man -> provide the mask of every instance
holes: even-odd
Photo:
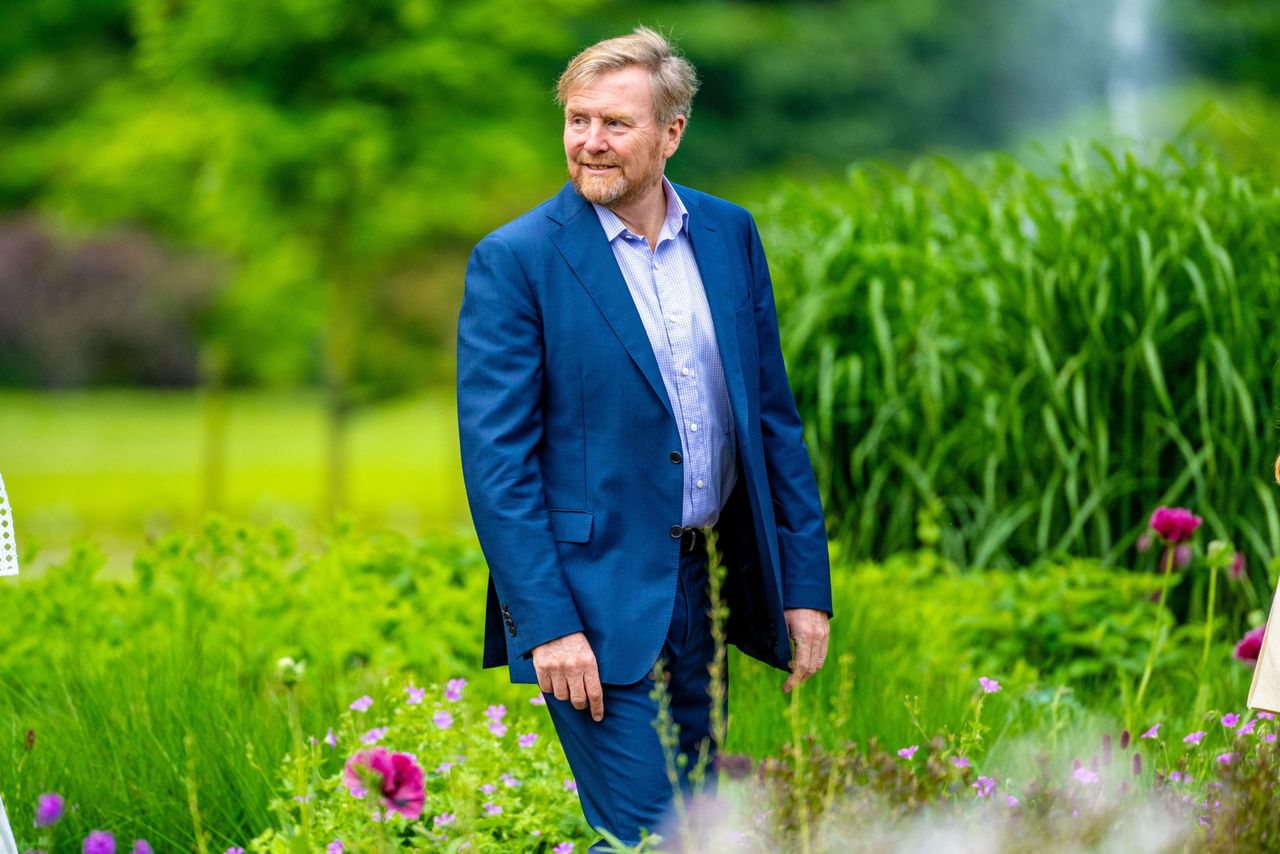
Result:
[[[788,692],[821,668],[826,657],[831,599],[824,521],[800,422],[785,374],[769,273],[756,227],[746,210],[664,179],[664,165],[681,143],[697,82],[692,67],[657,33],[641,27],[632,34],[598,43],[572,59],[559,81],[569,181],[556,197],[487,236],[475,247],[467,271],[458,335],[458,404],[464,477],[476,529],[490,569],[484,666],[508,665],[513,682],[539,684],[571,766],[587,819],[631,845],[656,828],[673,797],[655,727],[651,671],[662,660],[681,751],[694,756],[710,728],[709,665],[714,652],[708,615],[706,530],[715,530],[727,574],[728,640],[747,653],[791,673],[782,686]]]

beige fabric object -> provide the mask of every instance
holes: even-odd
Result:
[[[0,576],[18,575],[18,555],[14,530],[13,515],[7,497],[2,477],[0,480]]]
[[[1278,588],[1270,610],[1257,663],[1255,667],[1247,704],[1249,708],[1280,714],[1280,642],[1275,639],[1280,633],[1280,588]]]

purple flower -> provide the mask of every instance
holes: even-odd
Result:
[[[446,761],[442,761],[435,769],[436,773],[443,774],[448,772],[453,767],[454,763]]]
[[[130,854],[154,854],[153,850],[148,841],[144,839],[136,839],[132,848]]]
[[[1140,738],[1154,738],[1158,737],[1158,732],[1163,723],[1156,723],[1148,730],[1140,735]]]
[[[56,793],[44,793],[39,796],[35,814],[34,824],[38,827],[46,827],[55,825],[62,817],[65,811],[65,802],[62,796]]]
[[[335,839],[328,844],[325,850],[326,854],[342,854],[344,850],[343,843],[339,840]]]
[[[918,745],[913,745],[909,747],[900,749],[896,753],[901,757],[908,760],[912,758],[918,749]]]
[[[503,810],[502,806],[487,801],[483,806],[483,808],[488,816],[496,816],[502,814]]]
[[[245,854],[245,850],[240,847],[232,847],[225,850],[224,854]]]
[[[509,773],[503,773],[500,778],[506,787],[518,787],[522,785],[520,781]]]
[[[1278,736],[1274,733],[1268,733],[1263,736],[1263,740],[1268,743],[1274,743]]]
[[[984,692],[988,694],[999,692],[1001,689],[1001,685],[995,680],[983,676],[978,679]]]
[[[1169,775],[1169,780],[1174,782],[1178,782],[1182,781],[1183,777],[1182,773],[1178,771],[1171,771]]]
[[[558,844],[552,849],[553,854],[571,854],[574,849],[574,843],[566,841]]]
[[[1190,539],[1195,530],[1199,527],[1203,520],[1184,508],[1172,508],[1161,506],[1155,510],[1150,520],[1150,527],[1167,543],[1175,544],[1184,542]]]
[[[1216,761],[1223,764],[1228,764],[1233,761],[1236,755],[1234,752],[1229,752],[1218,755]]]
[[[1256,715],[1258,718],[1268,720],[1275,720],[1275,714],[1270,712],[1263,711],[1259,711]]]
[[[364,713],[373,705],[373,701],[371,697],[367,695],[364,695],[351,703],[348,707],[352,710]]]
[[[578,790],[578,787],[575,780],[568,778],[563,781],[563,786],[565,791],[577,794]]]
[[[958,768],[971,767],[971,763],[966,757],[960,756],[953,756],[951,760],[954,766]]]
[[[492,794],[496,789],[495,785],[487,783],[480,787],[480,791],[487,796]]]
[[[1072,776],[1075,780],[1084,784],[1092,784],[1098,782],[1100,775],[1082,766],[1075,769]]]
[[[979,776],[976,782],[970,785],[977,790],[979,797],[987,797],[993,793],[996,787],[996,782],[993,778],[986,776]]]
[[[442,709],[437,711],[433,716],[432,720],[438,729],[448,729],[454,724],[454,719],[450,712]]]
[[[433,826],[438,828],[450,825],[454,823],[456,816],[452,813],[446,812],[433,817]]]
[[[529,748],[533,746],[538,739],[538,735],[532,732],[521,734],[518,739],[518,745],[522,748]]]
[[[336,748],[337,744],[337,740],[332,728],[329,727],[326,735],[322,741],[332,748]]]
[[[530,704],[536,706],[546,706],[546,697],[540,693],[529,699]]]
[[[1260,654],[1265,628],[1265,624],[1248,631],[1235,647],[1233,657],[1237,660],[1248,663],[1256,663]]]
[[[373,745],[383,738],[388,730],[388,727],[379,727],[368,730],[361,738],[361,742],[366,745]]]
[[[1020,802],[1014,795],[1011,794],[1007,796],[1007,804],[1011,807],[1018,806]]]
[[[423,700],[425,696],[425,689],[412,686],[407,686],[405,689],[407,694],[406,705],[413,705],[420,704]]]
[[[507,713],[507,709],[503,703],[496,705],[491,705],[487,707],[484,713],[492,722],[501,722]]]
[[[1243,725],[1237,731],[1238,735],[1244,735],[1253,734],[1257,721],[1256,719],[1251,719]]]
[[[1184,743],[1190,743],[1188,744],[1198,745],[1207,733],[1204,731],[1196,731],[1189,734],[1183,738]]]
[[[466,679],[462,678],[456,678],[448,680],[445,693],[446,699],[451,702],[455,702],[461,699],[463,689],[467,683]]]
[[[1245,556],[1243,552],[1237,551],[1234,556],[1231,564],[1229,568],[1229,574],[1232,579],[1238,580],[1243,577],[1247,570],[1247,564]]]
[[[83,854],[116,854],[116,843],[111,833],[105,831],[93,830],[84,839],[82,848]]]
[[[506,725],[496,720],[492,720],[489,725],[489,731],[496,737],[500,738],[504,736],[508,729]]]
[[[1227,713],[1220,718],[1221,725],[1227,728],[1234,728],[1239,722],[1239,716],[1235,713]]]

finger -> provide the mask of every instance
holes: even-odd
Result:
[[[535,665],[535,671],[539,690],[544,693],[551,693],[553,690],[551,678]]]
[[[557,700],[565,701],[570,699],[570,690],[568,680],[563,673],[558,672],[552,676],[554,694]]]
[[[818,667],[821,668],[825,663],[828,656],[829,646],[829,633],[824,635],[821,641],[820,654],[818,663]]]
[[[585,681],[587,696],[593,719],[598,722],[602,720],[604,713],[603,691],[598,672],[598,666],[592,665],[585,674]]]
[[[801,673],[801,683],[816,670],[816,660],[817,656],[816,645],[812,639],[803,636],[796,639],[795,646],[796,671]]]
[[[789,693],[796,685],[800,684],[799,671],[794,668],[794,662],[793,664],[793,671],[789,674],[782,687],[782,692],[785,694]]]
[[[588,704],[587,699],[587,694],[583,675],[579,673],[575,673],[568,681],[572,704],[575,709],[581,710],[586,708]]]

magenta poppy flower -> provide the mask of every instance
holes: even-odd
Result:
[[[1195,515],[1185,508],[1171,508],[1162,506],[1155,510],[1150,520],[1150,526],[1166,543],[1175,544],[1189,540],[1195,531],[1203,522],[1202,518]]]
[[[344,768],[343,781],[353,795],[360,798],[365,790],[365,781],[368,777],[378,786],[382,805],[389,811],[396,812],[413,821],[421,815],[425,801],[424,776],[422,769],[413,756],[406,753],[393,753],[382,747],[359,751],[348,760]]]
[[[84,839],[82,848],[83,854],[116,854],[116,843],[112,834],[105,831],[93,830]]]
[[[1263,639],[1265,632],[1265,624],[1247,632],[1235,647],[1233,656],[1236,660],[1255,665],[1260,654]]]
[[[35,813],[35,826],[40,827],[53,826],[61,819],[65,811],[65,802],[62,796],[56,793],[46,793],[39,796]]]

